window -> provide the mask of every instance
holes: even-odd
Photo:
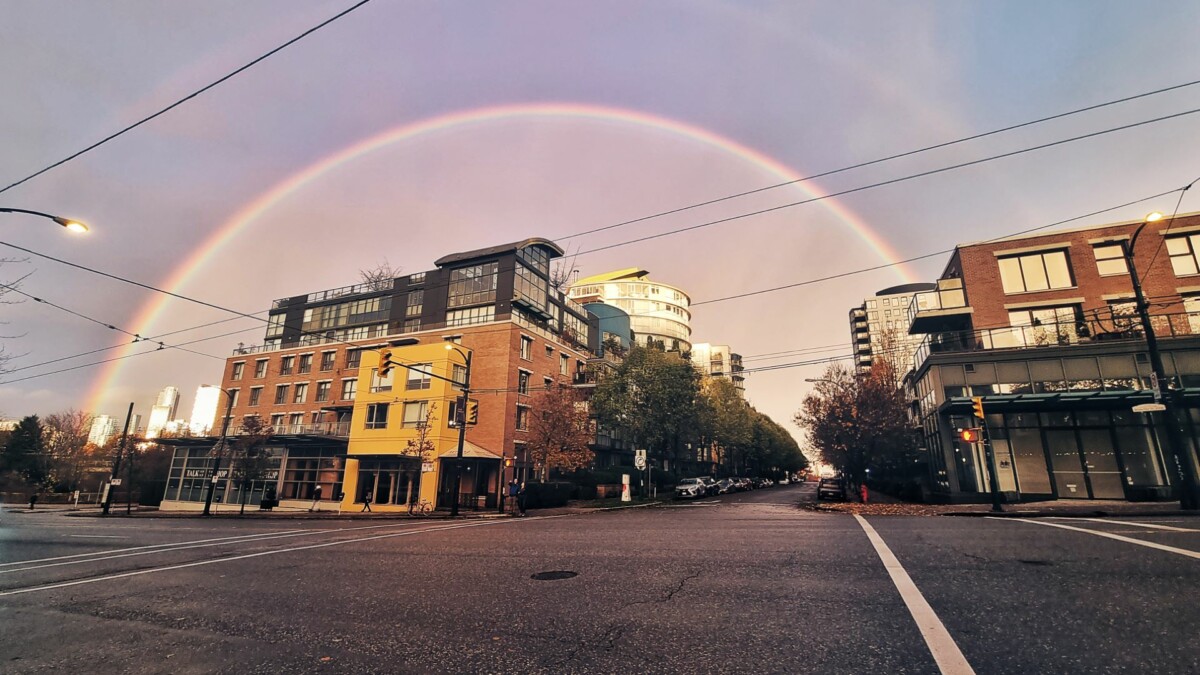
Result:
[[[279,413],[277,414],[272,414],[270,420],[271,425],[275,431],[281,430],[284,425],[285,414]]]
[[[1055,289],[1069,288],[1074,285],[1066,250],[1039,253],[1002,258],[998,260],[1004,292],[1008,294]]]
[[[1166,247],[1176,276],[1194,275],[1200,272],[1200,234],[1194,234],[1189,236],[1170,237],[1166,239]]]
[[[432,375],[432,363],[423,363],[421,364],[414,364],[409,368],[406,369],[407,376],[405,386],[406,390],[423,390],[431,388]]]
[[[404,322],[402,332],[405,333],[418,332],[421,328],[421,319],[418,318],[414,319],[406,319]]]
[[[1057,344],[1071,344],[1078,341],[1078,330],[1082,320],[1081,308],[1077,305],[1062,306],[1009,311],[1010,323],[1018,332],[1018,346],[1039,346]]]
[[[496,288],[498,263],[494,262],[452,270],[450,274],[450,282],[447,307],[452,308],[495,302]]]
[[[1098,272],[1102,276],[1107,276],[1127,274],[1128,270],[1126,262],[1124,245],[1120,243],[1095,245],[1093,251],[1096,258]]]
[[[423,289],[410,290],[407,296],[405,316],[411,318],[421,316],[423,305]]]
[[[494,321],[495,309],[493,305],[489,305],[482,307],[476,307],[468,309],[456,310],[447,312],[446,316],[447,318],[446,323],[447,327],[452,327],[472,325]]]
[[[332,381],[323,381],[317,383],[315,398],[315,402],[321,402],[328,401],[330,396]]]
[[[425,425],[428,408],[428,401],[411,401],[404,404],[403,420],[402,424],[404,428],[418,428]]]
[[[277,385],[274,403],[278,405],[287,403],[288,392],[291,385],[284,384],[282,385]]]
[[[546,357],[549,358],[553,358],[554,354],[554,350],[553,347],[548,345],[545,349]]]
[[[357,379],[347,379],[342,381],[341,400],[351,401],[355,399],[356,395],[357,383]]]
[[[250,388],[250,393],[249,406],[259,406],[263,387],[258,386]]]
[[[245,363],[243,362],[237,362],[233,364],[231,375],[231,380],[236,381],[242,380]]]
[[[547,311],[547,282],[544,278],[540,277],[523,264],[517,263],[514,284],[514,299],[521,301],[543,312]]]
[[[1182,297],[1184,310],[1187,314],[1190,331],[1194,335],[1200,335],[1200,295],[1186,295]]]
[[[311,354],[303,354],[299,356],[298,368],[298,372],[302,374],[311,372],[312,367],[313,355]]]
[[[322,353],[320,368],[321,371],[329,371],[333,370],[335,365],[336,351],[327,351]]]
[[[526,371],[518,371],[518,385],[517,389],[519,394],[529,394],[529,383],[531,374]]]
[[[465,366],[454,363],[452,373],[452,380],[457,383],[460,383],[460,389],[462,383],[466,383],[466,375],[467,375]]]
[[[544,377],[544,388],[549,391],[553,386],[553,379],[550,377]]]
[[[387,427],[389,404],[383,403],[378,404],[368,404],[367,409],[365,429],[382,429]]]
[[[1113,330],[1119,332],[1138,330],[1141,326],[1137,311],[1137,306],[1135,301],[1123,300],[1114,300],[1108,302]],[[1104,323],[1102,320],[1100,323],[1102,328]]]
[[[229,390],[229,394],[230,401],[228,405],[231,409],[237,406],[239,399],[240,390],[235,388]]]
[[[393,387],[395,372],[394,368],[384,377],[380,377],[377,369],[372,369],[371,374],[371,379],[370,392],[384,392],[391,391]]]
[[[289,425],[291,431],[299,431],[299,427],[303,426],[304,417],[304,413],[294,413],[289,416]]]
[[[532,338],[525,336],[520,336],[520,358],[524,360],[532,360],[532,348],[534,340]]]
[[[295,362],[295,356],[284,356],[281,360],[280,375],[289,375],[293,373]]]
[[[308,387],[309,387],[308,383],[298,383],[295,387],[293,402],[297,404],[304,403],[306,402]]]
[[[516,419],[516,429],[522,431],[527,431],[528,429],[529,408],[518,404]]]
[[[561,375],[567,375],[569,370],[569,357],[565,354],[561,354],[559,364],[559,371]]]
[[[265,377],[267,371],[268,361],[267,359],[260,359],[256,361],[255,368],[255,372],[254,376],[257,380]]]
[[[273,314],[269,316],[266,334],[267,338],[277,337],[282,335],[284,328],[284,324],[285,314],[282,313],[278,314]]]
[[[346,368],[358,368],[360,364],[362,349],[351,349],[346,351]]]

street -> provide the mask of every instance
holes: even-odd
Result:
[[[227,520],[70,517],[61,512],[0,513],[0,660],[6,673],[61,671],[158,673],[223,672],[605,672],[884,673],[1197,672],[1200,655],[1193,642],[1200,615],[1194,596],[1200,577],[1200,520],[1186,518],[1010,519],[893,516],[860,518],[799,510],[794,504],[816,491],[810,483],[665,505],[585,514],[455,521],[344,520]],[[547,580],[532,577],[554,571],[574,573]]]

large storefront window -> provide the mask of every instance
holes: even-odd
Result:
[[[320,485],[322,489],[322,500],[336,500],[343,482],[344,458],[333,449],[297,449],[290,449],[285,465],[284,478],[279,498],[286,499],[311,500],[316,486]]]
[[[362,502],[365,495],[370,495],[374,503],[403,505],[415,502],[419,495],[420,463],[416,457],[390,457],[382,458],[359,459],[358,489],[359,494],[355,496],[355,501]]]

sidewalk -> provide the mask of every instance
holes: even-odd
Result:
[[[799,505],[803,509],[821,512],[881,516],[886,515],[1029,518],[1054,517],[1154,516],[1200,516],[1200,512],[1180,510],[1178,502],[1133,502],[1113,500],[1059,500],[1003,505],[1004,512],[993,512],[991,504],[928,504],[903,502],[884,494],[870,490],[868,504],[856,502],[806,502]]]

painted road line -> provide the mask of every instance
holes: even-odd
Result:
[[[211,543],[161,545],[153,550],[145,550],[108,555],[114,551],[101,551],[81,555],[92,556],[86,558],[47,563],[16,568],[0,570],[0,575],[68,565],[99,562],[113,559],[174,552],[192,549],[267,541],[277,539],[395,527],[407,526],[420,523],[392,523],[392,524],[350,528],[307,530],[293,530],[286,533],[274,534],[269,533],[239,537],[235,541],[215,540]]]
[[[129,539],[129,536],[121,535],[93,535],[73,534],[64,536],[75,538],[85,538],[108,539]]]
[[[162,572],[273,555],[324,548],[349,544],[466,528],[506,524],[564,517],[569,514],[562,515],[534,517],[512,520],[499,520],[477,521],[445,526],[439,526],[402,532],[382,534],[288,548],[277,549],[233,556],[223,557],[102,576],[37,586],[0,591],[0,597],[50,590]]]
[[[283,531],[270,532],[247,535],[232,536],[199,540],[158,544],[91,552],[46,558],[0,563],[0,567],[5,567],[17,565],[55,561],[121,552],[160,548],[181,545],[241,539],[269,535],[305,531],[303,530],[287,530]]]
[[[945,627],[890,549],[870,524],[860,515],[854,513],[854,518],[858,521],[884,565],[923,637],[942,675],[973,675],[974,671]]]
[[[1200,532],[1200,530],[1162,525],[1154,523],[1146,523],[1137,521],[1119,520],[1103,518],[1076,518],[1072,520],[1082,520],[1103,523],[1114,523],[1152,529],[1162,530],[1176,532]]]
[[[1077,527],[1058,523],[1046,522],[1031,519],[1015,518],[993,518],[997,520],[1009,520],[1085,533],[1093,535],[1177,554],[1196,559],[1200,559],[1200,552],[1183,549],[1153,542],[1145,541],[1112,533]]]

